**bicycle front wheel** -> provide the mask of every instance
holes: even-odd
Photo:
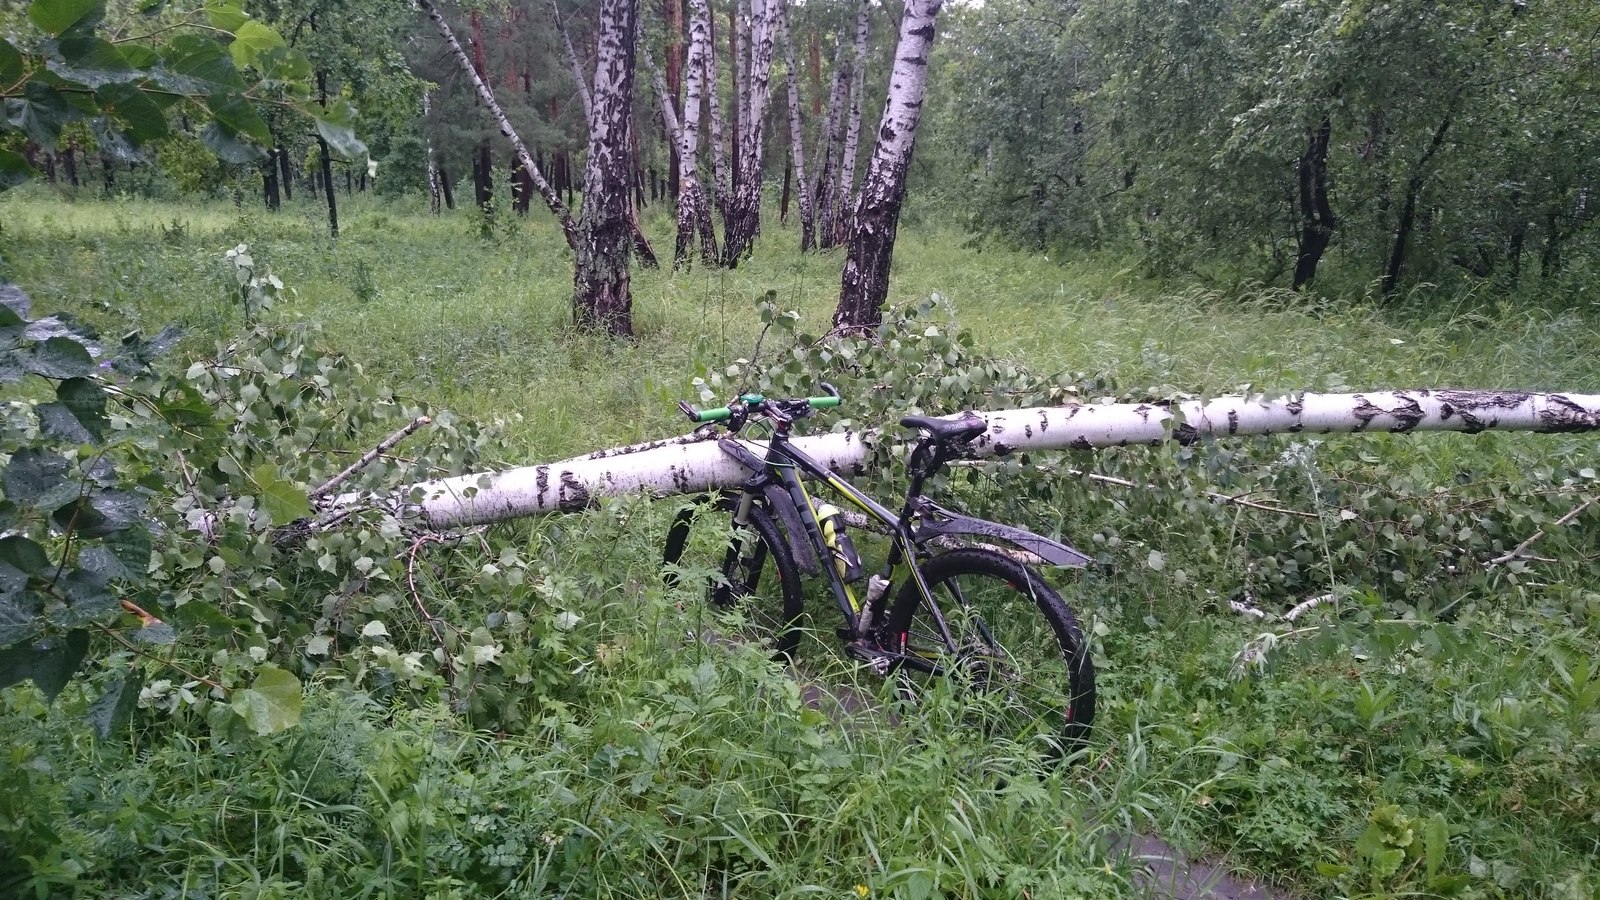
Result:
[[[802,611],[802,590],[799,570],[780,528],[767,511],[759,506],[752,507],[746,527],[733,524],[736,497],[723,497],[712,503],[703,503],[680,510],[668,534],[664,556],[664,577],[669,587],[685,587],[692,595],[702,598],[710,608],[731,614],[741,639],[770,646],[780,658],[791,658],[801,636],[796,626]]]
[[[964,548],[939,554],[921,566],[922,574],[953,637],[954,649],[944,641],[933,615],[914,581],[903,585],[884,623],[884,643],[891,648],[922,660],[954,682],[970,702],[970,712],[990,734],[1046,743],[1052,752],[1064,751],[1086,736],[1095,712],[1094,669],[1078,619],[1060,596],[1033,568],[990,549]],[[915,693],[918,685],[907,664],[901,666],[910,692]]]

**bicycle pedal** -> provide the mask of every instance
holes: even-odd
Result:
[[[865,641],[858,640],[849,642],[845,646],[846,653],[850,658],[864,662],[878,675],[887,675],[897,658],[895,654],[883,650]]]

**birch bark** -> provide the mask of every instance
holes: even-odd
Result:
[[[632,334],[629,258],[635,240],[629,193],[633,180],[628,138],[632,111],[638,0],[602,0],[596,66],[591,96],[593,102],[585,177],[583,211],[578,226],[578,244],[575,250],[574,293],[574,319],[580,327],[621,335]]]
[[[906,176],[914,146],[926,86],[928,62],[935,36],[935,21],[943,0],[906,0],[888,95],[860,198],[850,222],[840,299],[834,318],[835,328],[861,331],[876,327],[881,321],[881,308],[888,294],[890,268],[900,213],[905,196]]]
[[[718,211],[726,216],[729,189],[724,124],[721,110],[714,22],[709,11],[708,0],[690,0],[694,15],[705,23],[708,35],[707,49],[702,58],[704,69],[705,91],[710,130],[710,154],[712,170],[712,190],[713,200]]]
[[[828,111],[820,144],[815,153],[819,158],[815,192],[815,226],[821,250],[835,246],[833,229],[838,148],[841,138],[844,100],[849,83],[848,64],[843,57],[844,47],[842,38],[834,50],[835,70],[829,97]]]
[[[870,20],[869,21],[870,0],[862,0],[859,8],[855,37],[855,57],[851,75],[850,107],[844,147],[841,155],[839,185],[835,207],[836,219],[833,243],[842,243],[846,237],[845,230],[855,206],[855,174],[860,138]]]
[[[741,6],[748,10],[747,23],[742,26],[750,51],[738,104],[741,115],[740,128],[737,136],[739,169],[725,226],[723,261],[726,267],[733,268],[751,252],[759,226],[760,204],[763,186],[764,136],[763,124],[771,94],[771,66],[775,42],[776,20],[782,13],[781,0],[741,0]]]
[[[678,193],[677,198],[677,235],[674,256],[674,269],[687,265],[698,233],[702,261],[707,265],[716,265],[718,249],[707,197],[698,173],[699,125],[704,96],[705,74],[704,58],[710,50],[709,24],[703,14],[704,0],[698,0],[696,10],[691,14],[682,123],[677,125],[664,109],[676,148]],[[664,88],[658,84],[658,93]]]
[[[805,168],[804,131],[800,108],[800,97],[798,87],[798,72],[787,10],[780,11],[778,22],[785,53],[787,97],[793,169],[798,197],[799,217],[801,224],[801,252],[808,252],[813,249],[815,238],[814,226],[815,222]]]

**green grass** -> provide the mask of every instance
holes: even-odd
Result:
[[[1106,555],[1113,565],[1072,588],[1081,612],[1095,625],[1104,696],[1097,735],[1082,766],[1050,768],[1021,748],[962,734],[959,710],[936,704],[908,721],[831,721],[800,704],[795,682],[754,654],[728,653],[687,638],[705,612],[658,586],[653,568],[669,509],[632,500],[579,516],[499,527],[491,536],[544,565],[540,609],[583,614],[568,646],[543,646],[553,679],[536,726],[505,738],[475,733],[438,705],[413,706],[326,675],[313,686],[303,728],[249,745],[221,742],[199,717],[142,712],[129,739],[97,744],[77,721],[89,695],[72,691],[48,711],[30,691],[6,691],[0,710],[12,744],[0,804],[0,838],[61,848],[30,868],[39,883],[101,896],[236,895],[480,896],[493,883],[512,897],[543,883],[582,896],[853,896],[857,885],[909,897],[930,883],[946,896],[1103,896],[1132,893],[1127,865],[1106,851],[1107,836],[1128,827],[1155,829],[1313,897],[1375,889],[1363,871],[1336,877],[1317,865],[1363,865],[1356,847],[1374,809],[1394,802],[1421,827],[1435,813],[1453,830],[1444,865],[1479,896],[1590,896],[1597,881],[1600,712],[1556,673],[1595,655],[1600,589],[1593,516],[1541,546],[1560,562],[1517,576],[1397,584],[1389,570],[1436,573],[1457,537],[1432,533],[1447,518],[1512,545],[1595,491],[1593,436],[1492,435],[1327,437],[1304,468],[1281,461],[1288,438],[1203,448],[1193,463],[1173,450],[1116,452],[1074,463],[1171,487],[1212,462],[1223,475],[1250,470],[1286,505],[1359,508],[1360,522],[1311,523],[1207,505],[1176,493],[1138,493],[1059,477],[1010,511]],[[534,463],[683,430],[672,407],[702,370],[751,354],[759,330],[753,301],[769,290],[814,334],[827,330],[841,258],[798,255],[794,233],[771,222],[754,258],[733,271],[635,271],[636,339],[614,344],[569,329],[569,254],[548,220],[502,221],[485,241],[474,218],[355,198],[343,205],[344,236],[328,241],[316,206],[296,204],[277,216],[220,205],[59,201],[37,186],[0,196],[0,278],[23,285],[39,310],[66,309],[108,331],[184,323],[191,354],[237,333],[241,315],[224,288],[221,252],[242,241],[297,293],[267,317],[321,322],[322,339],[399,392],[506,425],[506,463]],[[919,226],[901,234],[891,301],[943,294],[983,351],[1043,372],[1108,374],[1121,392],[1487,387],[1600,392],[1600,318],[1578,311],[1549,314],[1524,298],[1439,298],[1387,315],[1357,301],[1266,292],[1235,296],[1143,281],[1116,258],[1064,260],[967,247],[957,232]],[[1262,604],[1286,607],[1325,581],[1365,586],[1324,629],[1289,642],[1264,673],[1230,679],[1235,653],[1266,626],[1228,616],[1208,593],[1252,586]],[[446,616],[475,622],[480,551],[466,545],[427,595]],[[825,649],[832,623],[814,618],[805,677],[887,702],[883,688]],[[1428,592],[1456,592],[1465,613],[1449,621],[1383,625]],[[1421,864],[1375,886],[1426,892]],[[671,251],[667,222],[655,207],[645,222],[659,253]],[[981,479],[963,498],[982,507],[1005,483]],[[1533,492],[1566,479],[1571,490],[1535,501]]]

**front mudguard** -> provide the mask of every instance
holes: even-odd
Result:
[[[918,505],[919,523],[915,531],[915,539],[920,544],[935,537],[946,536],[967,536],[984,538],[1009,544],[1036,557],[1048,566],[1081,568],[1090,564],[1091,558],[1070,546],[1020,528],[966,516],[932,502],[924,498]]]
[[[822,572],[815,552],[805,537],[805,527],[797,507],[789,494],[781,485],[770,484],[761,489],[761,502],[778,521],[793,557],[804,575],[814,576]],[[731,506],[737,503],[740,492],[729,491],[716,495],[701,495],[693,499],[693,505],[685,505],[679,509],[669,530],[663,556],[664,565],[669,567],[678,562],[682,555],[689,533],[696,507],[714,500]],[[669,575],[669,585],[673,578]]]

